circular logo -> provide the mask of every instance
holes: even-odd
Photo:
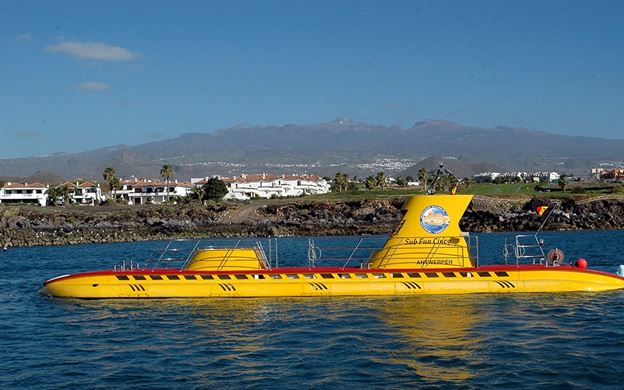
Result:
[[[432,205],[425,208],[421,214],[420,218],[420,222],[423,229],[432,234],[436,234],[440,233],[446,229],[450,223],[450,219],[446,211],[441,207],[436,205]]]

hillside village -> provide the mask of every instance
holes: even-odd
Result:
[[[42,206],[67,203],[83,205],[98,205],[114,199],[118,202],[130,205],[159,204],[172,200],[182,199],[198,193],[209,181],[210,177],[198,178],[192,178],[189,182],[174,180],[149,179],[132,177],[117,180],[117,184],[112,186],[108,183],[99,183],[92,181],[79,180],[72,182],[65,182],[55,186],[39,183],[27,183],[7,182],[0,190],[0,204],[11,204],[30,203]],[[225,185],[227,191],[223,197],[224,200],[248,200],[252,198],[259,198],[292,197],[317,194],[327,194],[330,190],[330,186],[327,180],[319,176],[311,175],[272,175],[264,173],[255,175],[249,175],[243,174],[237,177],[218,177]],[[56,196],[59,199],[51,199],[52,195],[50,189],[62,189]],[[103,186],[110,190],[104,191]]]
[[[172,178],[173,170],[168,175],[158,179],[110,177],[101,183],[93,180],[80,180],[68,181],[55,185],[45,184],[38,182],[0,182],[0,204],[36,204],[43,206],[63,204],[98,205],[109,203],[120,203],[130,205],[161,204],[167,202],[175,203],[186,198],[201,199],[205,186],[209,184],[211,177],[192,178],[188,181],[181,181]],[[292,175],[264,173],[258,174],[242,174],[238,176],[227,177],[215,176],[224,186],[225,190],[219,199],[244,201],[256,198],[263,199],[326,194],[332,192],[351,191],[364,188],[370,190],[379,187],[418,187],[425,191],[427,184],[433,180],[437,173],[421,169],[418,179],[410,177],[388,177],[382,172],[364,179],[349,176],[340,172],[333,178],[306,174]],[[548,186],[566,185],[568,180],[580,181],[580,178],[552,171],[548,172],[484,172],[476,174],[471,178],[458,179],[450,175],[455,184],[486,183],[500,184],[505,183],[537,183]],[[624,182],[624,168],[616,167],[597,167],[584,179],[610,183]],[[446,183],[449,188],[454,183]]]

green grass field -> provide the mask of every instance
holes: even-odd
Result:
[[[506,183],[502,184],[484,183],[475,183],[468,186],[464,185],[460,186],[458,193],[475,195],[501,197],[531,197],[554,198],[566,198],[577,197],[584,198],[607,194],[611,194],[612,190],[607,190],[593,191],[589,190],[582,193],[576,193],[571,190],[575,187],[569,186],[568,190],[564,193],[560,191],[544,192],[535,191],[535,188],[538,183]],[[421,187],[402,188],[390,187],[383,190],[378,189],[370,191],[365,189],[338,193],[334,192],[323,195],[317,195],[313,196],[314,199],[325,200],[354,200],[381,199],[401,197],[408,197],[414,195],[424,193]],[[542,183],[541,183],[542,187],[548,187]],[[557,187],[550,185],[554,189]]]
[[[482,195],[507,195],[505,196],[514,195],[533,195],[537,193],[534,191],[535,183],[508,183],[502,184],[480,183],[471,184],[467,187],[463,186],[460,189],[459,193],[465,194]]]

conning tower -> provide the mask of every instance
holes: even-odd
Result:
[[[428,195],[426,196],[414,196],[406,202],[402,209],[403,217],[385,244],[383,248],[373,253],[368,261],[367,266],[373,269],[409,269],[474,267],[476,262],[470,256],[468,235],[462,233],[458,223],[472,199],[472,195]]]

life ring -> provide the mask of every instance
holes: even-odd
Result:
[[[563,251],[561,249],[555,248],[556,249],[551,249],[547,254],[547,259],[550,264],[558,264],[562,263],[565,259],[565,255]]]

